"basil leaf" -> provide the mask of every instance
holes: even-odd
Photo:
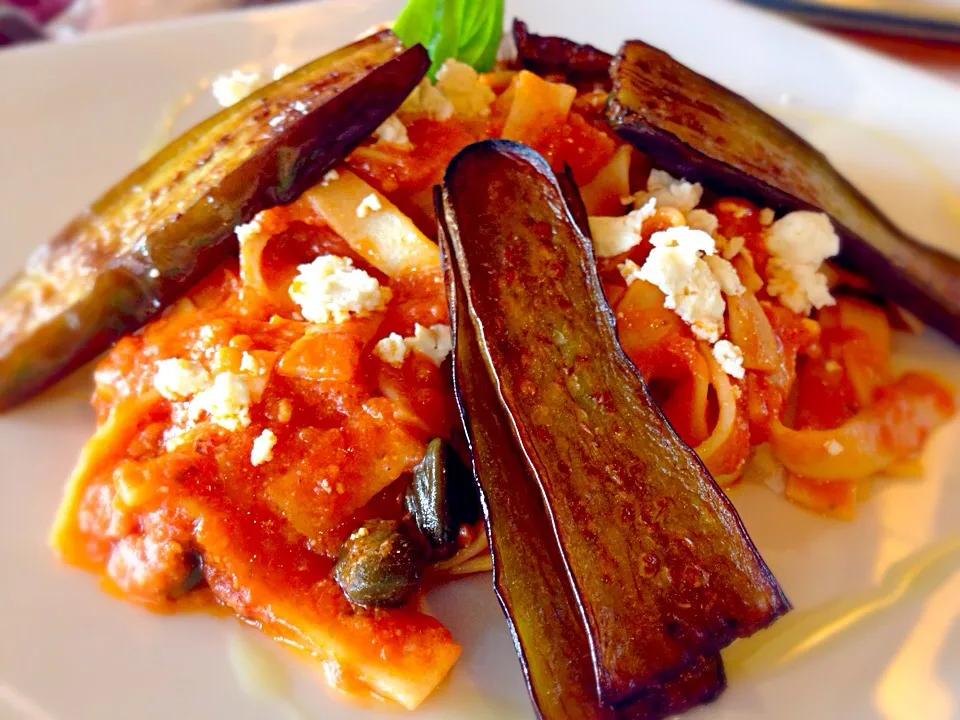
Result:
[[[408,46],[419,42],[427,48],[432,61],[430,73],[432,78],[448,57],[470,64],[478,71],[487,71],[493,67],[503,31],[504,0],[410,0],[394,22],[393,30]]]

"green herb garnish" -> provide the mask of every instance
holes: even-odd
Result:
[[[408,46],[420,42],[428,50],[432,63],[429,73],[432,78],[446,59],[453,58],[468,64],[481,72],[488,71],[493,67],[503,31],[504,0],[410,0],[394,22],[393,30]]]

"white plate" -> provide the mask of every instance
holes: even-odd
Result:
[[[158,617],[101,593],[91,575],[58,566],[44,544],[65,478],[93,423],[82,377],[0,420],[0,718],[52,718],[74,720],[294,717],[289,703],[273,698],[251,698],[238,681],[227,649],[249,641],[277,662],[292,684],[288,694],[302,718],[405,716],[399,711],[344,705],[324,688],[319,672],[231,621],[199,616]],[[367,27],[395,15],[399,2],[331,0],[325,3],[195,19],[187,22],[107,33],[70,44],[0,52],[0,261],[5,275],[72,215],[133,165],[171,103],[209,76],[244,63],[300,62],[343,43]],[[741,6],[718,2],[637,3],[633,0],[592,0],[588,3],[518,0],[510,7],[537,31],[562,33],[613,50],[624,37],[642,37],[773,110],[817,143],[901,223],[936,244],[957,247],[960,173],[960,92],[941,81]],[[935,720],[960,717],[960,570],[955,556],[924,575],[915,591],[869,617],[783,669],[736,678],[720,702],[695,713],[696,718],[921,718]],[[956,421],[931,439],[924,480],[883,482],[852,524],[817,518],[792,507],[759,485],[738,489],[733,495],[754,538],[798,609],[875,588],[895,561],[947,537],[960,527],[960,427]],[[475,578],[434,593],[428,601],[466,648],[452,678],[418,715],[423,718],[511,718],[531,715],[511,643],[486,578]],[[898,345],[921,363],[960,379],[960,354],[930,335]],[[213,109],[206,97],[192,113]]]

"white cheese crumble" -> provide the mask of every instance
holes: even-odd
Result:
[[[251,464],[256,467],[273,460],[273,450],[277,442],[277,437],[274,432],[268,429],[264,429],[260,435],[253,442],[250,458]]]
[[[381,358],[386,363],[398,368],[402,366],[409,351],[417,352],[425,356],[439,367],[452,350],[452,335],[450,325],[436,324],[428,328],[416,323],[413,336],[402,337],[397,333],[392,333],[378,342],[374,348],[374,354]]]
[[[452,349],[452,335],[450,325],[436,324],[427,328],[417,323],[414,329],[414,335],[404,339],[404,342],[411,351],[418,352],[430,359],[435,365],[440,366]]]
[[[361,269],[353,267],[352,259],[334,255],[323,255],[308,264],[298,266],[299,273],[290,284],[289,295],[300,307],[302,316],[313,323],[344,322],[353,315],[364,316],[383,309],[390,300],[391,292],[389,288],[381,287],[378,280]]]
[[[716,342],[713,346],[712,353],[717,362],[724,371],[732,377],[739,379],[743,379],[745,375],[743,364],[743,354],[741,349],[737,345],[727,340],[723,339]]]
[[[835,439],[831,439],[824,444],[824,446],[827,451],[829,455],[834,456],[840,455],[845,449],[843,445]]]
[[[647,191],[649,195],[655,197],[661,206],[677,208],[686,214],[695,209],[700,202],[703,194],[703,186],[699,183],[691,183],[683,179],[678,180],[665,171],[652,169],[647,182]]]
[[[713,235],[717,232],[719,225],[719,219],[712,213],[703,209],[696,208],[686,213],[686,220],[689,227],[706,232]]]
[[[642,238],[641,234],[643,222],[655,214],[656,204],[656,198],[650,198],[642,207],[623,216],[615,217],[598,216],[589,218],[589,225],[593,241],[594,252],[599,257],[610,257],[624,253],[639,244]]]
[[[391,333],[391,334],[377,342],[374,348],[374,354],[388,364],[394,367],[398,368],[402,366],[408,349],[403,337],[397,333]]]
[[[711,270],[720,285],[721,290],[728,295],[738,296],[743,294],[746,290],[740,279],[734,266],[727,260],[721,257],[714,255],[708,255],[703,258]]]
[[[221,75],[214,79],[211,85],[211,91],[218,104],[223,108],[230,107],[266,84],[262,73],[257,71],[245,71],[238,69],[233,69],[229,74]],[[271,76],[273,81],[279,80],[291,72],[293,68],[287,64],[281,63],[274,67]]]
[[[716,254],[715,240],[705,232],[681,226],[654,233],[649,240],[654,247],[636,277],[659,287],[665,295],[664,307],[674,310],[691,328],[695,336],[712,343],[718,340],[724,329],[725,303],[721,294],[721,286],[703,256]]]
[[[321,183],[322,186],[327,186],[329,183],[339,179],[340,175],[336,169],[330,169],[323,177]]]
[[[154,378],[154,386],[163,397],[169,400],[181,400],[191,397],[205,389],[211,382],[210,374],[202,366],[194,362],[176,358],[162,360],[157,363],[156,372]]]
[[[778,298],[782,304],[797,313],[805,315],[815,308],[832,305],[836,302],[830,293],[826,276],[818,271],[824,260],[839,254],[839,239],[827,215],[810,211],[795,211],[774,222],[769,228],[766,238],[766,244],[772,256],[768,265],[769,278],[766,289],[769,295]]]
[[[268,84],[262,73],[255,70],[247,71],[236,69],[230,71],[230,75],[220,75],[210,85],[210,91],[220,107],[229,107],[243,100],[246,96]],[[294,69],[285,63],[279,63],[270,74],[270,79],[276,81],[292,73]],[[302,108],[297,107],[295,102],[293,108],[299,112],[306,111],[306,106],[301,103]]]
[[[400,119],[395,115],[390,115],[374,132],[375,136],[381,141],[403,147],[412,147],[406,127]]]
[[[628,259],[618,265],[618,269],[628,287],[634,282],[640,279],[640,274],[641,268],[633,261]]]
[[[262,213],[259,213],[246,224],[237,225],[234,230],[240,244],[242,245],[252,241],[263,232],[262,219]]]
[[[248,376],[227,372],[216,374],[211,385],[195,395],[189,406],[189,416],[192,422],[198,422],[205,412],[211,421],[229,431],[233,432],[250,424],[249,408],[251,400]]]
[[[382,204],[379,198],[376,194],[372,193],[363,198],[363,199],[356,208],[356,214],[358,218],[362,219],[367,217],[371,212],[375,212],[382,209]]]
[[[246,352],[244,352],[241,358],[240,369],[241,371],[255,375],[263,375],[264,369],[262,362],[254,356]]]
[[[436,87],[451,103],[456,114],[466,116],[488,116],[490,112],[490,106],[497,97],[492,89],[480,81],[480,76],[474,68],[467,64],[451,58],[445,61],[436,74]]]
[[[285,63],[280,63],[275,66],[271,74],[272,80],[277,81],[290,74],[294,69],[293,67]]]
[[[257,72],[246,72],[235,68],[227,75],[221,75],[212,81],[211,91],[218,104],[223,108],[230,107],[257,89],[261,84],[261,74]]]

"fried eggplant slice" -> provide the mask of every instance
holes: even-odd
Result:
[[[716,655],[699,659],[690,666],[682,670],[670,681],[641,690],[628,702],[618,707],[616,716],[621,720],[650,720],[670,717],[687,711],[699,705],[711,702],[718,698],[726,687],[726,677],[721,657]]]
[[[679,713],[718,697],[726,685],[720,656],[704,658],[667,683],[646,688],[628,704],[616,709],[601,705],[597,691],[589,640],[538,490],[516,448],[477,343],[476,332],[466,312],[466,302],[450,253],[445,228],[441,223],[440,234],[448,301],[453,332],[453,366],[457,401],[471,447],[476,479],[483,493],[487,530],[493,557],[495,590],[511,629],[532,698],[542,718],[651,720]]]
[[[541,75],[559,74],[564,76],[567,82],[581,89],[585,87],[611,89],[610,67],[614,58],[609,54],[592,46],[579,44],[566,38],[536,35],[530,32],[525,22],[515,18],[512,30],[514,43],[517,51],[517,60],[523,68]]]
[[[325,55],[194,127],[108,191],[29,259],[25,268],[0,291],[0,410],[26,399],[101,352],[120,335],[141,326],[237,248],[233,228],[269,206],[291,202],[371,132],[398,107],[423,76],[430,62],[422,46],[407,49],[387,30]]]
[[[453,338],[453,362],[456,398],[471,452],[474,475],[479,486],[493,561],[495,590],[510,627],[529,691],[540,716],[546,720],[610,720],[616,716],[600,703],[592,663],[590,646],[575,598],[568,585],[566,572],[536,485],[528,473],[497,400],[496,392],[481,356],[475,330],[466,311],[466,298],[450,253],[443,217],[440,213],[440,241]]]
[[[687,179],[700,181],[715,190],[746,197],[779,210],[820,209],[832,217],[841,238],[841,258],[907,310],[960,344],[960,261],[931,248],[904,234],[829,163],[825,156],[779,122],[742,97],[687,68],[662,51],[638,41],[628,41],[622,48],[613,66],[614,89],[608,105],[608,121],[622,137],[650,156],[655,165]]]
[[[601,699],[609,705],[627,701],[647,687],[670,679],[702,655],[713,655],[732,641],[767,626],[790,606],[744,529],[734,509],[694,453],[670,427],[617,342],[615,322],[598,281],[590,240],[580,231],[561,186],[543,158],[523,145],[497,139],[471,145],[450,162],[443,189],[444,216],[486,365],[515,438],[538,485],[592,637]]]

